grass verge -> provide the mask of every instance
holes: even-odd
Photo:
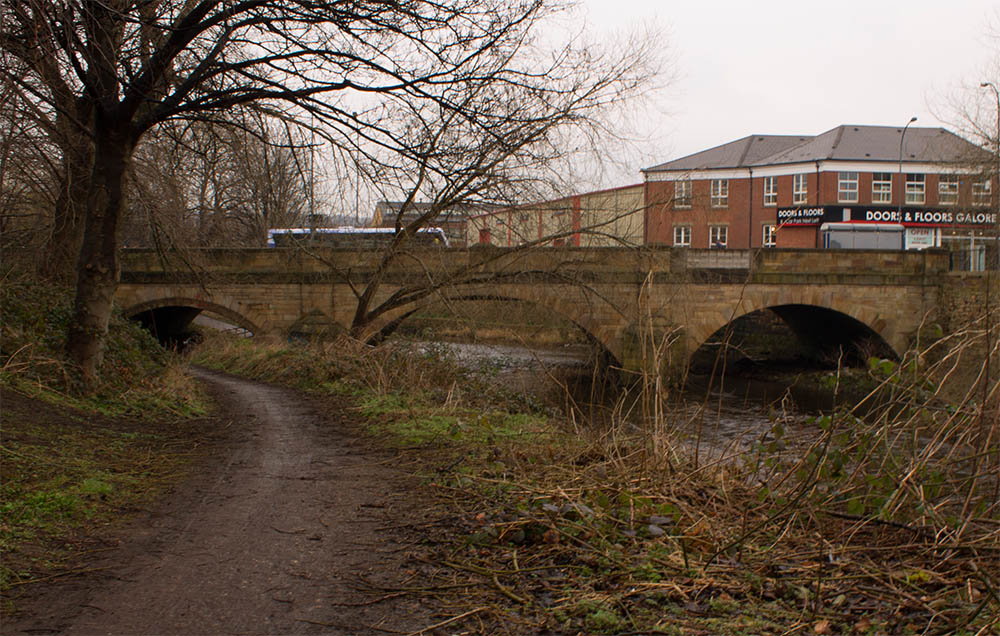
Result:
[[[199,454],[199,443],[204,441],[204,420],[177,418],[170,420],[109,417],[91,412],[67,410],[5,389],[2,393],[2,441],[0,445],[0,550],[5,555],[0,570],[0,588],[5,598],[5,613],[13,610],[16,599],[34,583],[77,573],[79,557],[106,546],[100,538],[109,528],[145,508],[179,480],[191,460]]]
[[[184,372],[177,357],[163,350],[144,330],[119,315],[112,320],[102,373],[103,381],[94,393],[81,394],[73,370],[63,351],[71,303],[69,291],[28,279],[6,280],[0,292],[0,311],[3,317],[0,339],[0,482],[0,584],[4,614],[15,610],[16,600],[35,583],[78,573],[78,559],[103,547],[99,538],[107,528],[149,505],[179,478],[203,438],[209,400]]]

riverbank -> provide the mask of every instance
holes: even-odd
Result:
[[[397,464],[422,477],[433,495],[424,502],[439,520],[426,526],[427,541],[436,548],[417,595],[432,595],[450,608],[449,629],[486,633],[636,633],[701,634],[991,633],[1000,615],[994,572],[999,571],[998,511],[992,491],[997,468],[976,452],[988,434],[970,410],[881,413],[870,423],[845,413],[814,418],[804,446],[791,450],[792,427],[781,411],[771,413],[769,429],[725,457],[708,461],[677,438],[676,414],[655,390],[643,393],[629,408],[642,414],[641,425],[590,427],[579,410],[561,418],[430,353],[402,358],[390,349],[364,349],[348,343],[306,349],[258,348],[247,342],[204,349],[198,358],[234,371],[272,378],[309,390],[354,395],[371,435],[398,452]],[[929,430],[940,431],[931,443],[907,444]],[[887,373],[887,381],[901,386],[905,378]]]
[[[175,357],[160,348],[148,332],[116,315],[110,326],[102,383],[91,392],[82,392],[63,346],[72,298],[68,290],[11,274],[0,289],[0,372],[0,550],[4,554],[0,566],[0,612],[7,616],[23,593],[52,581],[75,577],[90,568],[88,556],[105,550],[110,530],[123,519],[138,514],[169,491],[213,443],[217,431],[207,424],[209,402]]]

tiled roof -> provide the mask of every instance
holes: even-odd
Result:
[[[903,127],[853,126],[843,125],[815,137],[810,141],[767,158],[767,164],[793,163],[818,160],[898,161]],[[903,161],[942,163],[958,163],[972,160],[983,150],[943,128],[924,128],[911,126],[903,139]]]
[[[764,158],[795,146],[809,140],[811,136],[783,135],[752,135],[700,152],[649,168],[644,169],[643,172],[745,167],[756,164]]]
[[[732,168],[797,163],[827,160],[860,161],[898,161],[903,127],[842,125],[816,136],[773,136],[757,135],[741,139],[644,170],[648,172]],[[902,161],[929,163],[971,163],[991,156],[986,151],[943,128],[920,128],[911,126],[906,130]]]

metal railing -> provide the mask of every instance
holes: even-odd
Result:
[[[949,250],[949,270],[954,271],[972,272],[995,271],[1000,270],[1000,255],[996,249],[989,249],[985,246],[978,246],[970,249]]]

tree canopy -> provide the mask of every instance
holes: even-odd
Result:
[[[427,213],[400,230],[400,242],[450,204],[500,198],[536,177],[581,139],[600,137],[599,112],[643,93],[656,71],[653,41],[627,42],[616,50],[602,50],[572,38],[551,47],[537,31],[562,5],[545,0],[0,0],[0,80],[15,97],[10,107],[31,116],[58,152],[60,200],[53,213],[52,245],[74,255],[77,296],[68,346],[88,384],[96,379],[119,268],[117,256],[136,150],[146,133],[177,121],[217,122],[240,127],[239,111],[253,110],[329,141],[340,159],[354,163],[377,188],[396,187],[409,202],[422,195],[435,201]]]

